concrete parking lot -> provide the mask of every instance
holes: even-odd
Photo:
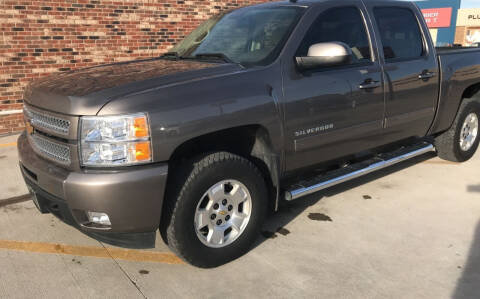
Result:
[[[270,216],[256,245],[247,255],[231,263],[215,269],[205,270],[192,267],[181,262],[158,238],[156,248],[151,250],[125,250],[99,243],[57,220],[51,215],[42,215],[37,212],[27,193],[18,169],[15,143],[16,136],[0,138],[0,298],[149,298],[194,297],[198,298],[263,297],[366,298],[480,298],[480,153],[469,163],[457,164],[443,161],[430,154],[281,207],[279,213]]]

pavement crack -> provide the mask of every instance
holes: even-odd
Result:
[[[29,194],[25,194],[23,195],[0,200],[0,208],[3,207],[10,205],[28,201],[31,199],[31,195]]]
[[[106,248],[102,242],[99,242],[100,244],[104,249],[110,257],[118,267],[123,273],[125,276],[134,286],[142,296],[144,299],[148,299],[148,298],[141,290],[137,284],[128,274],[118,262],[110,253],[107,247]]]
[[[83,290],[80,285],[78,280],[70,268],[67,264],[65,257],[59,255],[65,267],[69,273],[75,285],[75,286],[80,294],[84,295],[83,292]]]

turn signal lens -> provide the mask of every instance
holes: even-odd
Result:
[[[142,143],[136,143],[135,146],[135,157],[137,162],[146,161],[150,161],[151,159],[150,142],[144,142]]]
[[[149,137],[149,133],[147,121],[145,116],[143,116],[134,119],[134,127],[135,137],[140,138],[142,138]]]

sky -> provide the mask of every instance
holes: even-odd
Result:
[[[461,0],[461,8],[480,8],[480,0]]]

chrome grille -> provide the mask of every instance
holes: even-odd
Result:
[[[49,130],[56,133],[64,135],[68,135],[70,127],[70,121],[50,115],[45,114],[34,111],[26,107],[24,107],[25,114],[30,121],[33,127],[37,128]]]
[[[68,146],[60,144],[53,142],[35,134],[34,134],[30,136],[31,138],[31,143],[34,150],[39,154],[45,157],[62,164],[69,165],[71,162],[70,153],[70,149]]]

